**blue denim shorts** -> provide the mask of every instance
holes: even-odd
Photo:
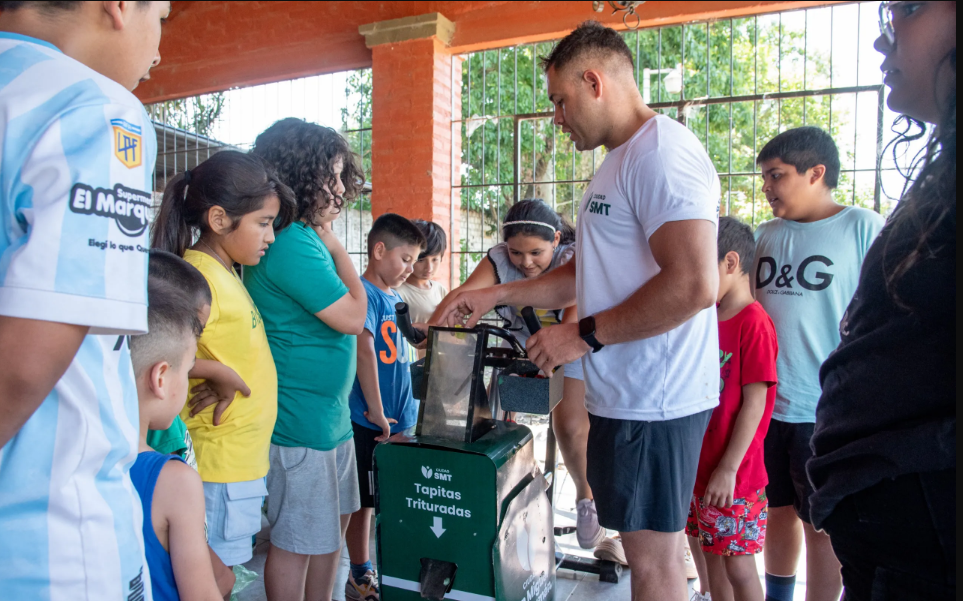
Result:
[[[240,565],[250,560],[253,556],[252,537],[261,530],[261,506],[267,491],[264,477],[251,481],[227,483],[204,482],[206,513],[210,546],[226,566]]]

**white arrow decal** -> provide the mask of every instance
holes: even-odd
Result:
[[[432,527],[430,528],[439,539],[442,534],[447,530],[442,527],[442,517],[434,517],[434,522]]]

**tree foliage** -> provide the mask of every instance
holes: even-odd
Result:
[[[731,214],[754,226],[772,217],[756,173],[755,156],[766,142],[781,131],[806,124],[824,128],[839,142],[843,166],[836,201],[873,207],[873,191],[864,178],[859,188],[849,170],[855,168],[856,94],[844,94],[775,99],[764,96],[772,93],[828,89],[834,80],[830,49],[815,47],[806,29],[808,11],[787,13],[626,32],[622,34],[633,55],[640,92],[647,76],[651,85],[651,103],[663,113],[684,122],[706,148],[722,182],[721,214]],[[605,148],[577,153],[567,136],[552,124],[545,77],[537,59],[550,53],[553,43],[549,42],[472,53],[461,57],[460,124],[460,169],[461,239],[451,245],[461,251],[461,280],[500,236],[498,228],[516,198],[542,197],[573,220],[587,184],[604,158]],[[370,127],[371,71],[358,71],[348,77],[348,108],[343,111],[346,134],[364,159],[366,172],[370,173],[370,131],[350,131]],[[682,94],[669,94],[660,70],[671,69],[681,64],[684,84]],[[756,96],[753,99],[707,105],[704,100]],[[869,92],[871,108],[860,108],[875,119],[876,92]],[[516,177],[516,130],[518,153]]]
[[[345,107],[341,109],[342,123],[342,133],[348,141],[350,146],[358,155],[361,161],[367,181],[371,181],[371,133],[372,111],[372,72],[369,68],[350,72],[346,79],[345,95],[346,99]],[[371,211],[370,194],[364,194],[349,208],[356,208],[366,211]]]
[[[640,90],[647,70],[670,69],[681,63],[684,77],[684,94],[670,94],[664,86],[664,74],[650,73],[651,104],[690,102],[681,109],[667,106],[660,111],[683,121],[705,146],[722,180],[722,214],[729,213],[755,225],[771,217],[754,164],[757,151],[778,132],[805,124],[821,126],[835,137],[852,122],[852,96],[816,96],[778,100],[766,99],[707,105],[699,100],[826,88],[830,79],[831,64],[827,52],[806,48],[805,22],[772,16],[627,32],[623,34],[635,61]],[[551,42],[475,53],[465,57],[462,73],[462,209],[478,216],[467,227],[481,230],[473,238],[496,242],[501,219],[514,200],[515,116],[551,112],[544,75],[536,60],[550,51]],[[566,135],[552,125],[550,116],[519,122],[519,198],[542,197],[570,216],[577,214],[577,204],[605,151],[576,153]],[[837,196],[841,202],[852,202],[852,176],[844,172]],[[858,203],[872,208],[872,193],[856,196]]]
[[[216,93],[168,101],[152,104],[146,107],[152,120],[161,123],[209,138],[225,106],[226,96],[224,92]]]

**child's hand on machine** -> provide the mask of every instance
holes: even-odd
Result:
[[[188,401],[191,407],[190,416],[194,416],[211,405],[215,405],[212,422],[215,426],[220,425],[220,420],[223,413],[234,400],[237,393],[248,398],[252,392],[243,380],[233,369],[223,365],[217,378],[208,378],[190,390],[195,395]]]
[[[736,470],[720,465],[713,471],[706,488],[705,494],[703,499],[705,504],[721,508],[728,508],[733,505],[734,497],[734,491],[736,480]]]
[[[579,335],[578,323],[565,323],[542,328],[528,339],[526,345],[529,359],[547,374],[551,374],[555,367],[569,363],[584,356],[591,348]]]
[[[442,313],[431,321],[436,322],[452,327],[463,325],[469,328],[474,327],[483,316],[495,308],[498,302],[496,287],[463,291],[456,291],[450,294],[451,300],[446,300],[448,304]]]
[[[375,440],[379,442],[387,440],[391,435],[391,424],[396,424],[397,420],[392,418],[388,418],[381,412],[377,413],[365,410],[364,415],[368,421],[382,429],[382,436],[376,437]]]

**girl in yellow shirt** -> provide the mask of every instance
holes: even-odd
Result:
[[[231,369],[243,381],[232,387],[209,380],[191,380],[195,394],[180,413],[194,441],[198,469],[204,484],[210,547],[227,566],[234,566],[252,558],[251,537],[260,530],[260,507],[266,492],[264,480],[268,470],[269,445],[277,414],[277,374],[261,318],[233,265],[256,265],[274,240],[274,231],[290,224],[295,207],[292,193],[259,158],[233,151],[222,151],[168,183],[152,233],[152,246],[181,255],[207,278],[212,294],[210,316],[198,344],[198,366],[190,375],[208,379],[219,364]]]

